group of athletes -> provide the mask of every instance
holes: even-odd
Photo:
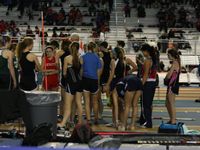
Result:
[[[61,121],[58,125],[59,128],[63,128],[70,119],[73,114],[78,114],[78,123],[83,123],[83,107],[85,110],[86,120],[88,124],[98,124],[103,112],[101,94],[106,92],[107,98],[112,102],[112,118],[113,126],[119,130],[134,130],[136,126],[136,121],[139,121],[140,126],[147,128],[152,128],[152,104],[157,84],[157,76],[158,64],[154,47],[147,43],[143,44],[140,49],[144,57],[143,61],[137,59],[137,64],[125,56],[125,51],[124,49],[125,43],[119,40],[117,46],[113,49],[109,49],[108,43],[104,41],[98,43],[92,42],[85,44],[84,51],[80,51],[79,36],[74,34],[71,38],[62,41],[60,50],[56,50],[56,46],[54,44],[50,44],[44,49],[44,53],[41,58],[41,64],[36,55],[32,51],[34,42],[32,38],[26,37],[14,47],[11,43],[11,39],[8,37],[3,37],[0,47],[0,89],[9,89],[7,90],[18,88],[25,91],[29,91],[38,90],[38,86],[35,72],[41,72],[43,76],[42,90],[49,91],[58,91],[60,84],[61,86],[61,95],[63,100],[60,106],[61,113],[63,117]],[[164,83],[167,85],[166,104],[170,119],[168,123],[172,124],[176,124],[175,97],[179,91],[180,59],[178,52],[172,48],[167,50],[167,54],[171,64],[171,66],[167,73]],[[138,104],[139,101],[141,105],[141,114],[139,120],[137,120]],[[128,125],[128,118],[132,106],[131,121]],[[94,118],[92,122],[91,116],[93,110]],[[84,100],[84,108],[82,104],[82,100]]]

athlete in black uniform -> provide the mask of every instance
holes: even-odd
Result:
[[[69,118],[71,114],[72,108],[72,103],[75,99],[78,110],[78,120],[80,124],[82,121],[82,105],[81,103],[82,93],[81,78],[82,80],[81,73],[81,66],[78,52],[79,48],[79,43],[75,42],[73,42],[70,46],[70,55],[65,58],[64,61],[63,74],[66,80],[66,86],[65,84],[66,90],[65,97],[64,114],[62,122],[57,125],[60,127],[64,127]]]
[[[16,79],[14,68],[13,62],[14,56],[12,52],[8,50],[9,45],[10,47],[11,42],[11,38],[9,37],[4,37],[2,36],[0,40],[0,89],[9,90],[11,90],[13,88],[16,88],[17,84]],[[13,87],[12,87],[12,83],[13,83]]]
[[[63,115],[63,111],[64,111],[63,109],[65,92],[65,85],[66,83],[65,78],[63,74],[63,69],[65,56],[66,57],[70,55],[69,47],[71,43],[71,41],[67,40],[63,40],[61,46],[61,50],[59,50],[56,54],[56,58],[58,63],[60,58],[61,68],[61,78],[60,82],[61,90],[61,95],[60,110],[60,114]]]
[[[32,50],[33,46],[33,39],[28,37],[29,38],[25,38],[22,42],[19,43],[17,48],[18,54],[18,58],[21,70],[20,77],[20,81],[19,86],[22,90],[29,91],[34,90],[38,87],[37,86],[35,75],[35,70],[40,71],[41,69],[41,67],[38,60],[36,55],[30,52]]]
[[[124,78],[125,74],[125,66],[126,66],[124,58],[124,53],[122,49],[122,48],[117,47],[114,49],[115,61],[115,66],[114,77],[112,81],[110,86],[111,96],[113,97],[114,95],[113,90],[114,90],[117,83]],[[115,127],[117,127],[119,123],[118,114],[119,114],[118,103],[117,99],[113,99],[112,97],[113,103],[112,111],[113,117],[113,122]]]
[[[137,108],[138,100],[141,94],[142,87],[142,83],[140,79],[135,75],[128,75],[119,82],[117,84],[113,92],[113,98],[115,101],[121,102],[121,105],[118,106],[123,107],[124,104],[124,112],[119,112],[122,113],[123,113],[123,118],[121,118],[122,125],[120,127],[119,125],[119,130],[123,130],[127,129],[127,124],[128,116],[131,105],[133,106],[132,117],[130,128],[131,130],[135,129],[135,123],[137,115]]]

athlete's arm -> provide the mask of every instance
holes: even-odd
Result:
[[[36,65],[35,64],[35,68],[37,71],[41,71],[42,69],[38,59],[36,55],[32,54],[33,59]]]
[[[178,62],[173,62],[172,66],[171,67],[166,76],[167,79],[170,79],[175,69],[178,73],[179,66]]]
[[[138,67],[137,66],[130,58],[126,58],[126,64],[130,65],[132,68],[130,71],[131,73],[135,71],[137,71]]]
[[[64,77],[66,77],[67,73],[68,61],[68,57],[69,59],[68,55],[67,58],[66,56],[64,60],[63,73]]]
[[[144,74],[142,80],[143,86],[145,84],[148,78],[151,66],[151,61],[149,60],[145,60],[144,65]]]
[[[84,58],[80,57],[80,62],[81,66],[80,73],[81,79],[83,75],[83,59]]]
[[[13,85],[14,87],[12,88],[16,88],[17,84],[16,79],[14,68],[13,62],[14,54],[12,52],[8,51],[7,53],[9,54],[7,55],[8,61],[8,67],[13,81]]]
[[[111,68],[110,72],[110,75],[107,83],[106,84],[108,87],[113,79],[115,72],[115,62],[113,58],[111,61],[110,68]]]

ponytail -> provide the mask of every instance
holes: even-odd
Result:
[[[76,68],[79,68],[80,66],[79,57],[78,57],[79,43],[75,42],[73,42],[70,46],[70,51],[73,58],[72,62],[72,66]]]
[[[150,54],[150,55],[152,59],[153,65],[157,65],[157,59],[155,51],[155,48],[152,46],[150,46],[151,50],[150,52],[149,50]]]
[[[93,42],[89,42],[88,47],[87,45],[88,50],[92,51],[93,54],[95,52],[96,44]]]
[[[154,47],[149,45],[150,44],[145,43],[141,46],[140,50],[143,51],[147,51],[151,57],[152,59],[153,65],[157,65],[157,59],[155,51],[155,48]]]

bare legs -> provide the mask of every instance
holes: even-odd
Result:
[[[119,121],[118,123],[119,117],[118,119],[119,114],[118,99],[118,95],[116,89],[114,89],[114,91],[112,93],[112,102],[113,100],[112,110],[113,118],[113,122],[117,128]]]
[[[122,123],[121,130],[125,130],[127,127],[127,123],[130,110],[131,105],[133,107],[132,110],[131,122],[130,129],[133,130],[135,129],[135,122],[137,117],[138,107],[138,101],[141,94],[141,91],[126,91],[124,99],[125,105],[125,107],[122,120],[121,119]],[[113,97],[113,102],[114,104],[114,99],[117,99],[118,100],[118,95],[116,94],[113,94],[114,98]],[[117,95],[117,97],[115,97],[116,95]],[[118,112],[119,111],[115,112],[118,113]],[[116,89],[114,92],[115,93]],[[120,113],[121,115],[121,112]]]
[[[63,115],[65,108],[64,109],[65,105],[64,102],[65,104],[65,89],[63,88],[61,88],[61,101],[59,107],[59,111],[60,115]]]
[[[83,110],[81,101],[82,99],[82,93],[78,92],[77,92],[75,97],[77,109],[78,109],[78,123],[81,124],[82,122],[82,118]]]
[[[91,93],[86,91],[84,91],[85,106],[86,113],[86,117],[89,122],[91,119],[91,111],[90,107],[91,105],[90,98],[91,98],[93,106],[95,122],[96,121],[98,120],[98,106],[99,108],[98,103],[98,94],[92,94],[91,96]]]
[[[133,130],[135,129],[135,125],[137,117],[138,109],[138,101],[141,95],[141,91],[136,91],[132,101],[132,113],[131,124],[130,129]]]
[[[66,92],[65,94],[64,109],[63,118],[62,122],[57,125],[60,127],[64,127],[66,123],[69,119],[72,111],[71,109],[72,107],[72,103],[74,99],[74,95],[72,95]],[[82,94],[78,92],[77,92],[75,96],[77,107],[78,109],[78,113],[79,123],[83,122],[82,121],[82,109],[81,100],[81,96]]]
[[[170,91],[167,93],[166,103],[166,107],[170,118],[170,122],[171,124],[175,124],[176,122],[176,116],[175,101],[175,94]]]
[[[126,128],[129,114],[131,104],[131,100],[133,99],[135,92],[132,92],[126,91],[124,99],[125,103],[125,107],[124,114],[123,122],[122,123],[124,128]]]
[[[71,114],[71,111],[72,101],[74,98],[74,96],[68,93],[65,93],[64,109],[63,114],[63,118],[62,122],[57,125],[60,127],[64,127],[69,118]]]

